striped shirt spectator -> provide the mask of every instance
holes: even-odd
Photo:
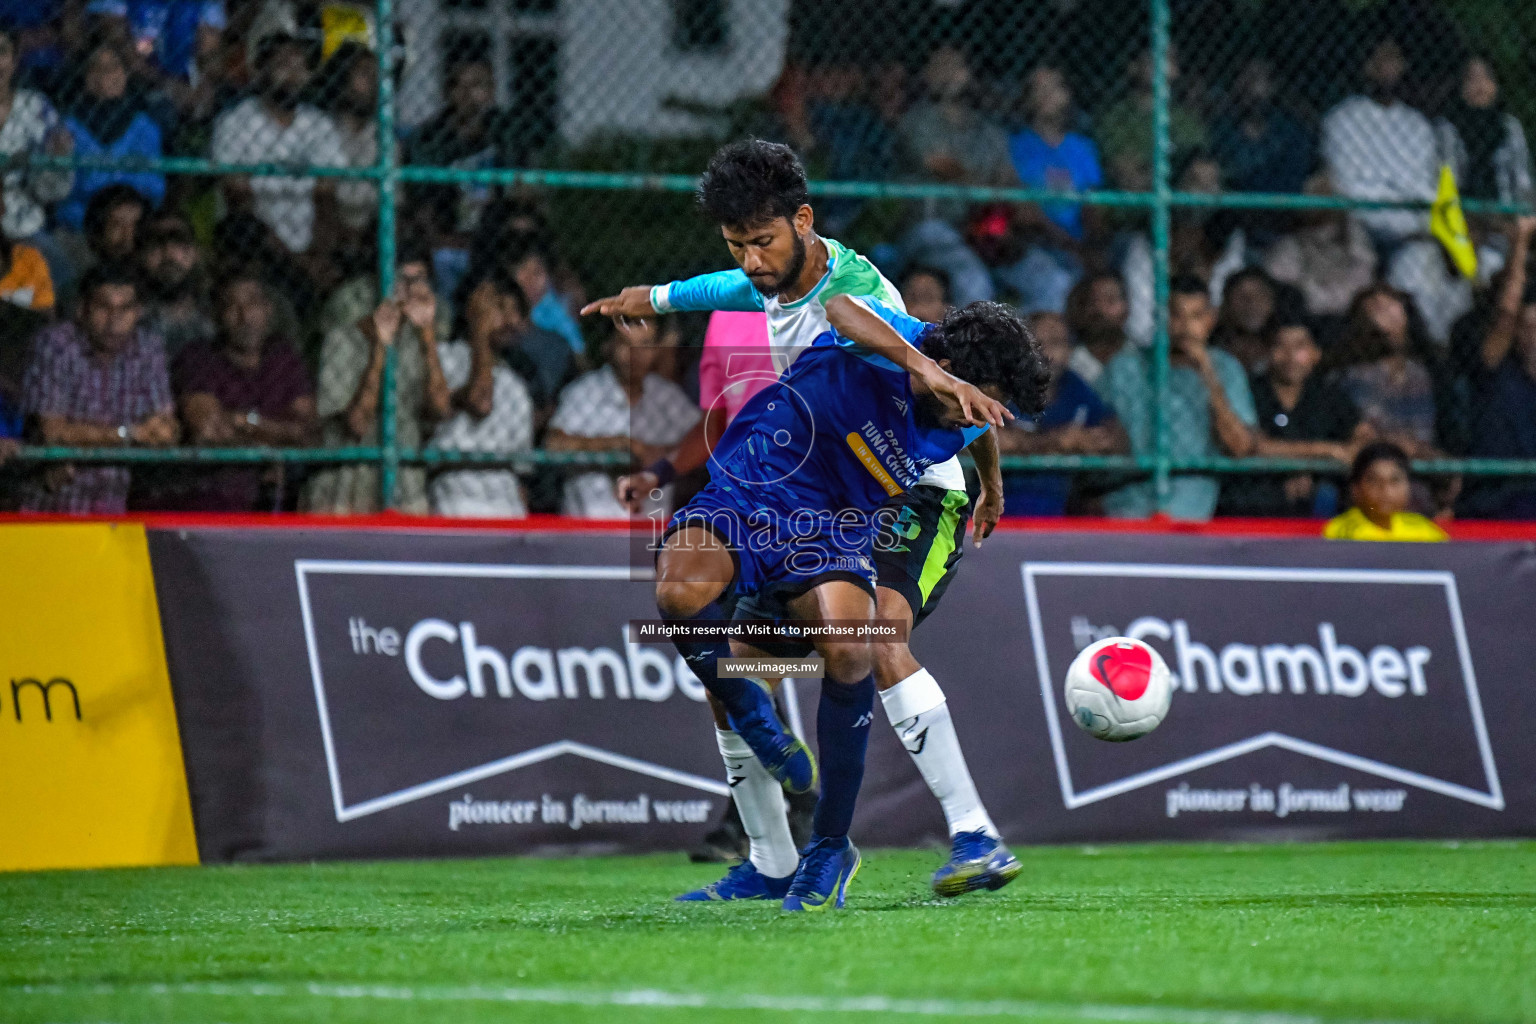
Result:
[[[43,443],[91,446],[126,444],[164,445],[177,439],[172,397],[162,339],[137,324],[138,308],[131,271],[109,267],[91,272],[82,289],[82,311],[78,319],[45,327],[34,339],[31,361],[23,378],[21,403],[23,415],[36,418]],[[127,466],[54,465],[22,484],[22,511],[109,515],[125,512],[131,474]]]

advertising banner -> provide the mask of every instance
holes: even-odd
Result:
[[[914,637],[914,649],[945,687],[982,795],[1008,836],[1027,841],[1139,839],[1536,835],[1536,766],[1525,735],[1535,720],[1536,554],[1527,544],[1371,544],[1208,537],[1016,533],[1000,535],[967,561],[945,604]],[[1104,743],[1078,730],[1065,710],[1061,683],[1075,653],[1099,638],[1137,636],[1162,654],[1177,680],[1171,711],[1156,732],[1130,743]],[[878,839],[897,842],[907,833],[885,827],[902,803],[924,801],[915,775],[900,784],[901,751],[886,750],[865,791],[864,810]]]
[[[143,526],[83,524],[0,526],[0,565],[5,566],[6,586],[0,589],[0,870],[19,870],[197,863],[191,816]]]
[[[188,742],[188,763],[205,858],[461,854],[545,850],[672,849],[691,843],[729,799],[702,687],[668,645],[630,643],[629,620],[655,617],[651,584],[632,581],[623,535],[426,535],[214,530],[155,534],[154,558],[166,614],[167,642]]]
[[[1523,732],[1535,721],[1536,553],[1521,544],[1369,545],[1311,541],[1141,535],[1001,533],[967,556],[941,607],[912,637],[914,652],[945,689],[974,777],[992,815],[1012,842],[1536,835],[1536,765]],[[158,530],[150,538],[204,859],[683,849],[702,836],[729,798],[701,687],[667,643],[632,642],[630,621],[655,618],[650,582],[632,579],[626,536],[604,532],[480,533]],[[1159,730],[1133,743],[1105,744],[1079,731],[1064,710],[1060,683],[1076,652],[1099,637],[1137,635],[1160,652],[1178,679],[1171,712]],[[942,842],[944,821],[906,752],[878,713],[854,832],[865,845]],[[817,681],[800,680],[794,716],[813,734]]]

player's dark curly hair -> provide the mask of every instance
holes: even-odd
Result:
[[[1050,368],[1037,340],[1025,322],[1006,306],[995,302],[979,301],[949,313],[925,333],[922,343],[923,352],[935,360],[949,360],[949,373],[979,387],[994,385],[1000,390],[1004,401],[1013,404],[1020,413],[1031,417],[1042,411],[1051,380]]]
[[[752,227],[781,217],[792,218],[801,206],[810,203],[804,167],[789,146],[756,139],[748,139],[724,146],[714,154],[701,178],[697,194],[699,206],[715,223],[734,229]]]

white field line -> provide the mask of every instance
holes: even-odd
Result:
[[[249,983],[28,985],[0,987],[0,994],[47,996],[206,996],[236,998],[268,997],[454,1003],[490,1003],[622,1007],[712,1011],[762,1011],[802,1014],[895,1014],[922,1017],[964,1017],[1027,1020],[1070,1020],[1132,1024],[1406,1024],[1400,1021],[1362,1021],[1296,1013],[1186,1008],[1145,1004],[1081,1004],[1007,1000],[979,1001],[939,999],[908,999],[879,996],[852,997],[695,993],[640,989],[608,991],[552,988],[484,986],[446,987],[311,983]]]

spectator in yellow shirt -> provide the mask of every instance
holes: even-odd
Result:
[[[1428,542],[1448,540],[1447,534],[1429,518],[1407,511],[1410,494],[1410,463],[1405,451],[1390,442],[1376,442],[1362,448],[1352,464],[1349,480],[1353,505],[1347,512],[1329,521],[1324,528],[1324,538],[1342,540]]]

